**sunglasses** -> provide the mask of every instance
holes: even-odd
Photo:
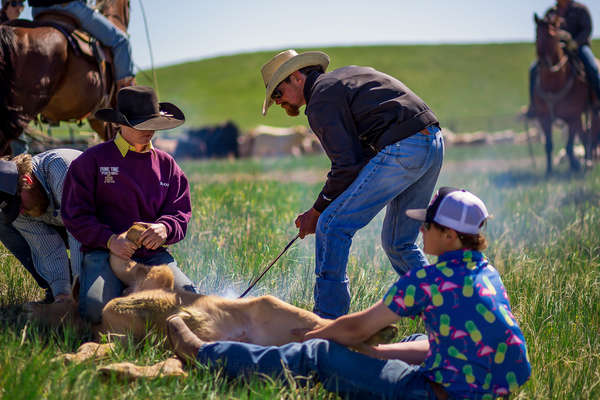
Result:
[[[282,96],[283,95],[281,90],[279,89],[279,85],[273,92],[271,95],[271,99],[274,100],[280,99]]]
[[[24,1],[10,1],[9,3],[12,7],[23,6],[24,6]]]

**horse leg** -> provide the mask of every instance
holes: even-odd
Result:
[[[585,136],[581,122],[581,118],[579,117],[572,120],[567,121],[568,127],[568,138],[565,149],[569,160],[571,171],[578,171],[581,169],[581,165],[574,153],[574,141],[576,136],[579,135],[580,139],[586,150],[586,159],[587,157],[587,151],[588,145],[587,140]]]
[[[545,136],[546,141],[545,146],[546,153],[547,159],[547,175],[551,175],[553,166],[552,155],[553,148],[552,135],[552,122],[549,116],[541,119],[539,121]]]

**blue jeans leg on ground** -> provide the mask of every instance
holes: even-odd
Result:
[[[88,32],[106,46],[111,48],[114,56],[115,70],[115,74],[117,80],[134,75],[130,44],[127,35],[119,29],[103,15],[80,1],[72,1],[47,7],[33,7],[32,14],[34,18],[40,13],[49,10],[54,10],[72,15],[79,23],[82,29]]]
[[[45,279],[41,277],[36,270],[34,265],[30,247],[25,238],[21,235],[19,231],[10,224],[4,224],[0,223],[0,241],[19,261],[32,276],[38,285],[43,289],[50,289],[49,285]]]
[[[198,352],[197,360],[201,363],[223,368],[226,375],[233,378],[241,376],[249,377],[259,373],[277,376],[281,376],[286,368],[294,377],[306,377],[313,376],[324,385],[327,390],[338,393],[346,398],[367,399],[395,398],[412,399],[435,399],[432,389],[424,375],[419,370],[419,366],[411,365],[399,360],[381,360],[369,357],[351,350],[334,342],[320,339],[314,339],[301,343],[291,343],[286,345],[269,347],[237,342],[217,342],[204,345]],[[427,340],[425,335],[413,335],[407,340]]]
[[[595,57],[589,45],[582,45],[579,49],[579,55],[583,62],[586,72],[587,77],[591,85],[599,100],[600,100],[600,72],[596,63]]]
[[[316,256],[315,313],[326,318],[335,318],[348,312],[350,301],[350,295],[346,268],[350,246],[355,232],[369,223],[384,207],[388,206],[382,232],[383,246],[395,270],[401,273],[416,265],[423,265],[427,261],[414,242],[418,234],[419,223],[404,217],[404,211],[408,208],[425,208],[429,201],[440,170],[443,158],[443,141],[441,133],[426,135],[418,133],[410,137],[384,148],[361,170],[358,176],[350,186],[323,211],[317,223],[315,243]]]

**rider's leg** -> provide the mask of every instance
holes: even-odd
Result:
[[[580,47],[578,52],[581,59],[584,64],[585,69],[588,80],[599,100],[600,100],[600,73],[594,56],[590,46],[584,44]]]
[[[116,80],[130,80],[134,77],[133,64],[131,57],[131,49],[127,34],[119,29],[111,22],[99,12],[89,7],[85,3],[78,1],[72,1],[48,7],[33,7],[32,14],[34,18],[40,13],[47,10],[54,10],[72,15],[79,23],[82,29],[88,32],[106,46],[111,47],[114,58]]]
[[[531,65],[529,71],[529,94],[530,98],[529,102],[529,106],[526,112],[526,117],[535,117],[536,114],[533,100],[535,87],[535,83],[537,79],[538,69],[538,62],[536,59]]]

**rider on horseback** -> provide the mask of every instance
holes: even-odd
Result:
[[[99,40],[104,45],[111,48],[114,58],[115,77],[117,81],[117,90],[126,86],[130,86],[135,84],[130,44],[126,33],[117,28],[114,24],[99,12],[88,6],[85,0],[29,0],[29,5],[32,6],[32,15],[34,19],[41,13],[49,11],[53,11],[71,16],[78,22],[81,28],[89,33]]]
[[[24,8],[24,0],[2,0],[2,7],[0,10],[0,23],[2,23],[18,18],[20,14]]]
[[[567,51],[578,56],[583,63],[588,80],[598,99],[600,100],[600,73],[590,46],[590,39],[592,31],[592,22],[590,12],[586,6],[572,0],[557,0],[555,6],[549,9],[546,13],[546,17],[550,17],[557,16],[561,18],[560,23],[561,30],[559,33],[561,40],[565,43]],[[538,73],[538,59],[532,63],[530,70],[530,104],[526,114],[529,117],[536,117],[536,111],[532,100]]]

